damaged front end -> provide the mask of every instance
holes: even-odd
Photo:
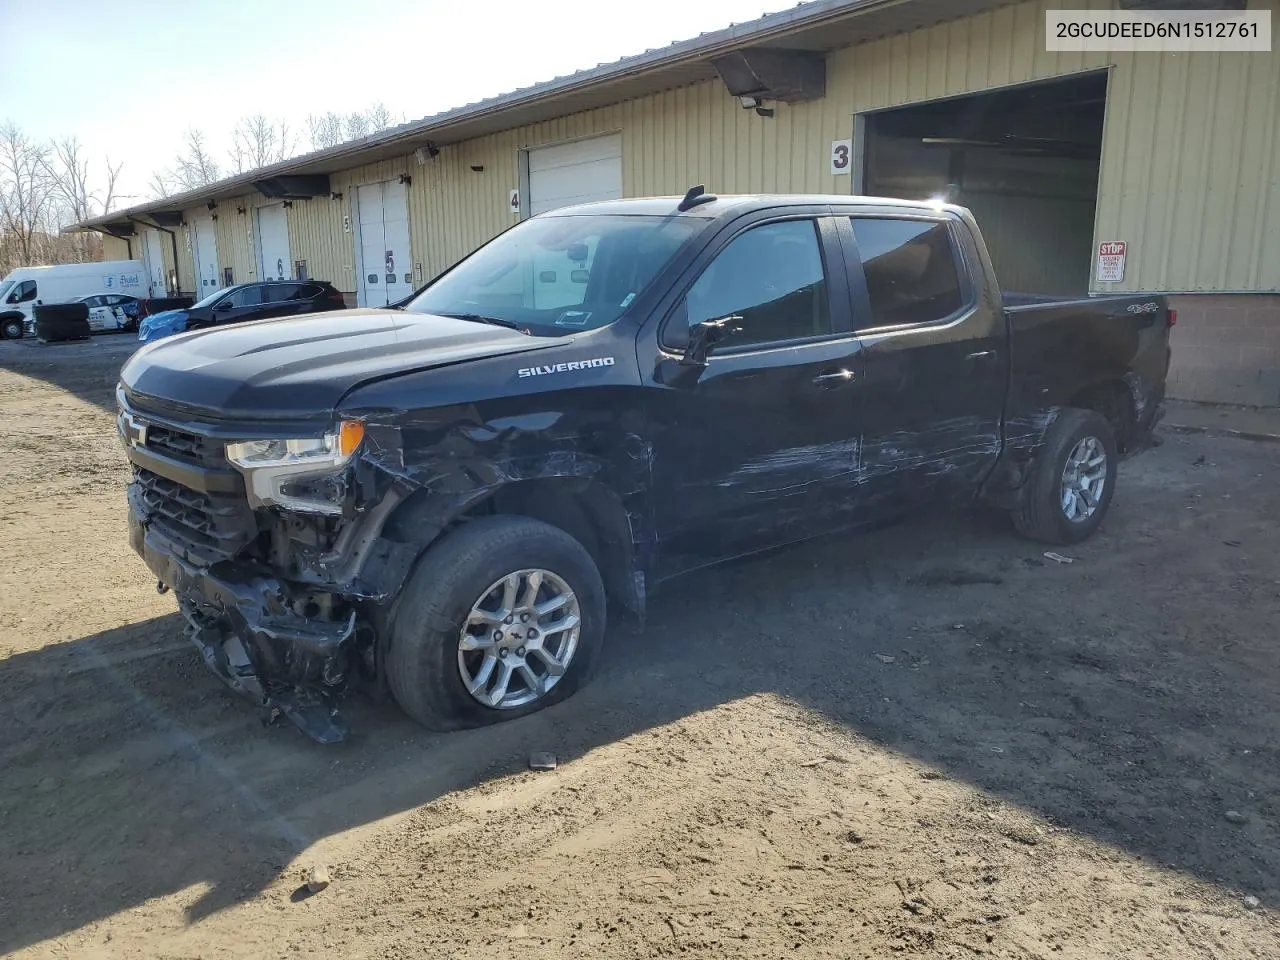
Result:
[[[131,545],[156,577],[161,591],[173,591],[188,631],[210,669],[233,690],[283,714],[317,742],[342,740],[348,730],[338,710],[338,699],[358,677],[372,672],[372,622],[379,614],[378,599],[355,583],[334,582],[304,567],[306,557],[325,557],[345,571],[341,547],[376,538],[350,536],[380,519],[353,511],[349,462],[362,437],[362,427],[340,424],[335,431],[313,438],[230,440],[235,427],[198,427],[129,407],[122,399],[119,425],[134,472],[128,495]]]

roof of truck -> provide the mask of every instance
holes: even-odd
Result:
[[[547,217],[593,215],[638,215],[661,216],[675,215],[713,219],[726,215],[777,207],[833,205],[844,206],[888,207],[934,213],[962,209],[953,205],[922,201],[847,195],[754,194],[750,195],[716,195],[683,212],[678,209],[683,197],[677,196],[608,200],[561,208],[539,215]]]

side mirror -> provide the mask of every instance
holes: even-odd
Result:
[[[739,315],[732,315],[720,318],[702,321],[689,328],[689,340],[680,362],[684,366],[704,368],[707,364],[709,356],[715,347],[730,337],[741,332],[743,317]]]

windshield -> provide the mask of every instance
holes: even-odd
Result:
[[[210,306],[216,301],[226,294],[228,290],[224,288],[213,293],[192,305],[189,309],[196,309]]]
[[[457,316],[476,315],[518,325],[536,334],[561,334],[604,326],[616,320],[679,249],[705,222],[691,219],[659,216],[586,215],[530,219],[508,231],[457,265],[407,305],[408,312]]]
[[[16,281],[8,280],[6,281],[0,281],[0,302],[2,302],[5,296],[9,293],[10,289],[14,286]]]

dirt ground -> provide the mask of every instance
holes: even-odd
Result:
[[[387,703],[353,703],[354,737],[340,747],[319,747],[225,691],[183,639],[171,596],[160,597],[124,538],[124,466],[110,410],[116,373],[131,343],[106,337],[81,345],[0,344],[0,541],[0,951],[26,958],[423,957],[749,957],[1278,958],[1280,943],[1280,445],[1170,434],[1161,448],[1126,464],[1105,530],[1060,565],[989,517],[933,517],[861,537],[829,539],[693,577],[656,596],[645,630],[614,629],[601,678],[568,703],[517,723],[453,735],[424,734]],[[306,868],[329,866],[335,883],[309,898],[299,888]],[[533,750],[557,753],[555,772],[527,771]]]

